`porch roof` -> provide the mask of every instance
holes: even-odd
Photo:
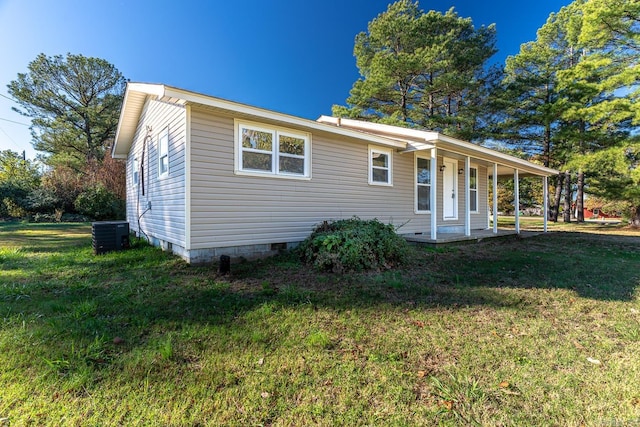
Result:
[[[488,148],[441,134],[437,132],[406,128],[357,120],[340,118],[328,116],[322,116],[317,120],[322,123],[332,124],[336,126],[360,131],[366,133],[406,142],[406,148],[397,150],[401,153],[429,150],[435,147],[443,155],[460,159],[468,156],[472,158],[472,162],[486,166],[498,165],[498,176],[513,176],[513,171],[517,169],[520,176],[548,176],[557,175],[559,171],[549,168]]]

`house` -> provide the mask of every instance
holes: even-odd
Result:
[[[159,84],[128,83],[112,154],[127,161],[127,219],[133,232],[193,263],[213,261],[223,254],[233,257],[269,254],[279,249],[292,247],[307,237],[315,226],[322,221],[356,216],[401,225],[398,233],[423,236],[434,241],[447,233],[463,233],[468,237],[476,230],[491,230],[488,196],[490,177],[514,177],[531,176],[540,177],[546,186],[547,178],[557,171],[477,145],[432,132],[325,116],[313,121]]]
[[[583,208],[583,218],[586,220],[606,220],[619,221],[623,219],[620,213],[603,211],[602,208],[592,208],[594,209]]]

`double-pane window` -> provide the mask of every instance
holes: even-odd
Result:
[[[392,151],[387,149],[369,147],[369,184],[378,185],[392,185]]]
[[[430,159],[420,157],[416,157],[416,212],[430,212],[431,186],[431,170],[430,166],[431,162]]]
[[[239,135],[239,148],[238,171],[245,172],[253,172],[296,177],[309,177],[309,135],[301,133],[256,125],[240,123],[238,127]]]
[[[469,189],[470,199],[469,203],[470,208],[469,208],[471,212],[478,212],[478,169],[472,166],[469,170]]]

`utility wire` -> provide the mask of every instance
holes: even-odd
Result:
[[[22,149],[9,135],[2,127],[0,127],[0,131],[11,141],[16,148],[21,149]]]
[[[3,118],[0,117],[0,121],[1,120],[8,122],[25,126],[30,126],[30,125],[23,123],[7,119]]]
[[[5,98],[13,102],[17,102],[16,100],[12,98],[2,94],[3,93],[0,93],[0,97],[1,97]]]

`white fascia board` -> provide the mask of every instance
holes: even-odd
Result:
[[[160,84],[134,83],[128,82],[126,88],[124,96],[120,115],[112,149],[112,158],[127,159],[128,155],[137,128],[138,122],[144,103],[144,99],[148,96],[162,97],[165,91],[165,86]]]
[[[401,154],[414,152],[419,151],[431,150],[437,146],[433,143],[429,143],[425,142],[426,143],[418,142],[409,142],[407,148],[398,152]]]
[[[147,95],[151,95],[159,97],[163,97],[167,86],[161,84],[141,83],[137,83],[127,83],[127,91],[139,92],[143,93]]]
[[[165,86],[164,96],[166,97],[182,99],[188,103],[198,104],[232,112],[249,115],[259,119],[278,121],[288,124],[301,127],[313,131],[322,131],[370,142],[389,147],[406,149],[407,142],[405,142],[348,129],[344,129],[311,120],[272,111],[261,108],[196,93],[176,88]]]
[[[428,141],[437,139],[438,133],[434,132],[401,127],[390,125],[359,120],[340,118],[322,115],[317,120],[318,122],[331,124],[340,127],[342,126],[352,128],[373,132],[380,134],[391,135],[398,137],[404,137],[418,139]]]

